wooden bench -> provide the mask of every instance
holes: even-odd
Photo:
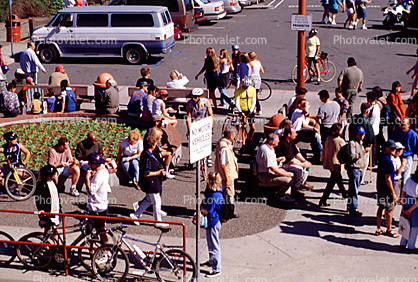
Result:
[[[167,106],[172,106],[176,108],[178,113],[179,111],[179,107],[182,106],[186,106],[187,102],[191,97],[191,91],[195,88],[176,89],[164,87],[157,87],[161,90],[167,90],[169,94],[168,98],[165,102]],[[129,87],[128,89],[128,93],[129,97],[131,97],[133,93],[140,89],[137,87]],[[202,97],[209,98],[209,93],[207,89],[203,89],[204,93]]]
[[[257,162],[253,159],[250,163],[250,185],[253,198],[254,197],[265,196],[270,193],[267,192],[274,192],[267,189],[259,189],[262,188],[275,188],[270,185],[260,182],[258,178],[258,173]]]

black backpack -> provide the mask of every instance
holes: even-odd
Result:
[[[349,160],[348,145],[348,143],[341,147],[337,154],[337,158],[341,165],[344,164],[348,164]]]
[[[224,196],[224,200],[219,213],[219,216],[222,223],[226,223],[229,220],[233,218],[234,218],[234,214],[235,208],[234,204],[231,203],[230,204]]]

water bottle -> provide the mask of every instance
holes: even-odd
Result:
[[[148,270],[150,269],[144,261],[144,260],[146,257],[145,253],[143,253],[143,252],[138,246],[134,245],[133,244],[133,249],[134,249],[136,254],[140,257],[140,261],[143,266]]]
[[[26,115],[27,113],[26,105],[23,105],[22,110],[22,115]]]

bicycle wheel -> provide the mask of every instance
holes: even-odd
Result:
[[[329,82],[334,78],[336,73],[336,69],[334,63],[329,60],[326,60],[319,64],[320,73],[321,77],[320,77],[323,82]]]
[[[296,85],[297,83],[297,77],[298,73],[297,69],[297,65],[296,64],[292,70],[291,74],[292,80]],[[308,68],[306,64],[304,66],[304,72],[303,70],[304,77],[304,81],[306,82],[309,76]]]
[[[35,192],[36,188],[36,178],[33,172],[25,167],[17,167],[16,169],[19,176],[23,184],[18,184],[12,172],[8,173],[5,179],[5,188],[8,195],[13,199],[19,201],[26,200],[30,198]]]
[[[269,84],[266,82],[262,80],[261,81],[261,85],[258,93],[258,97],[259,101],[264,101],[268,99],[269,99],[272,94],[272,90]]]
[[[0,242],[0,267],[3,267],[8,265],[14,260],[16,256],[16,252],[15,247],[13,243],[4,242]],[[9,240],[14,241],[13,237],[8,234],[8,233],[1,231],[0,232],[0,240]]]
[[[156,271],[155,273],[158,280],[162,282],[165,281],[179,281],[188,282],[195,281],[196,277],[196,266],[193,260],[190,255],[186,253],[181,250],[176,249],[172,249],[162,254],[161,254],[156,263]]]
[[[93,256],[92,262],[92,266],[93,272],[97,278],[101,281],[110,281],[115,282],[124,281],[128,273],[129,269],[129,260],[127,255],[119,246],[107,244],[103,245],[97,249]]]
[[[46,246],[21,244],[17,245],[16,253],[20,261],[27,267],[35,269],[43,269],[47,268],[51,261],[53,257],[55,247]],[[19,241],[23,241],[35,243],[43,243],[56,244],[55,240],[49,237],[45,237],[44,233],[38,232],[34,232],[29,234],[28,234],[19,239]]]
[[[90,238],[84,240],[80,245],[81,246],[85,246],[90,248],[88,249],[83,249],[79,248],[78,251],[78,257],[80,264],[88,271],[92,270],[91,269],[93,256],[96,249],[97,249],[104,244],[103,243],[100,239],[100,234],[95,237],[94,239]],[[106,233],[108,234],[109,239],[109,243],[112,244],[116,243],[116,238],[113,233],[107,231]]]

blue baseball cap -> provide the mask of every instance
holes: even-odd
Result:
[[[385,147],[388,147],[392,149],[396,149],[397,147],[396,142],[393,140],[389,139],[389,140],[385,142]]]
[[[360,134],[361,135],[366,134],[364,127],[360,126],[358,126],[357,129],[357,133],[355,134]]]

